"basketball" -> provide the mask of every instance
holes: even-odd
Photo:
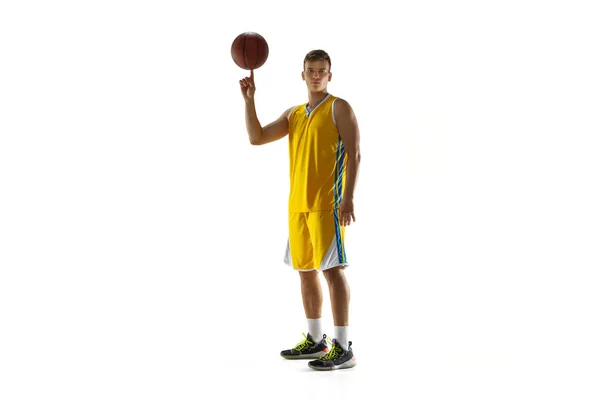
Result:
[[[234,61],[240,68],[247,70],[252,70],[261,67],[267,60],[269,52],[269,47],[264,37],[257,33],[253,32],[244,32],[236,37],[231,46],[231,54]]]

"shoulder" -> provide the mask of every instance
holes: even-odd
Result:
[[[282,116],[285,116],[288,120],[288,122],[296,110],[299,106],[293,106],[291,107],[290,107],[283,112]]]
[[[342,104],[349,105],[348,101],[340,97],[334,97],[334,99],[333,101],[338,105]]]
[[[305,106],[305,104],[301,104],[299,105],[295,105],[287,109],[285,112],[288,116],[288,117],[293,114],[293,113],[297,111]]]
[[[334,114],[334,115],[336,119],[341,118],[345,116],[351,115],[353,113],[352,108],[349,103],[349,102],[344,99],[340,98],[336,98],[335,97],[333,106]]]

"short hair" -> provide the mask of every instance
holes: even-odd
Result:
[[[305,57],[303,65],[303,70],[307,61],[327,61],[329,65],[329,70],[331,70],[331,61],[330,57],[326,51],[322,50],[311,50]]]

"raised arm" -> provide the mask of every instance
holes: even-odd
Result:
[[[275,141],[282,138],[288,134],[288,121],[287,117],[291,109],[286,110],[279,118],[266,126],[262,127],[257,116],[254,98],[256,88],[255,87],[253,69],[249,77],[243,78],[240,82],[240,87],[245,103],[245,116],[246,126],[251,145],[261,145]]]

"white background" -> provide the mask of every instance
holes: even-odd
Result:
[[[464,1],[357,2],[121,1],[3,1],[0,9],[0,398],[5,399],[313,399],[338,398],[461,399],[598,399],[600,395],[599,295],[599,227],[600,27],[591,1]],[[279,357],[278,352],[295,344],[306,329],[297,275],[282,263],[287,235],[288,160],[286,139],[258,148],[248,144],[238,80],[247,74],[230,59],[232,39],[246,30],[261,33],[271,46],[269,60],[256,72],[258,117],[263,125],[277,118],[286,108],[306,101],[306,88],[300,77],[303,57],[311,49],[324,48],[332,57],[330,92],[351,102],[361,129],[362,160],[355,201],[356,222],[347,230],[348,278],[352,292],[350,335],[359,365],[351,370],[321,374]],[[327,290],[324,285],[324,325],[332,335]]]

